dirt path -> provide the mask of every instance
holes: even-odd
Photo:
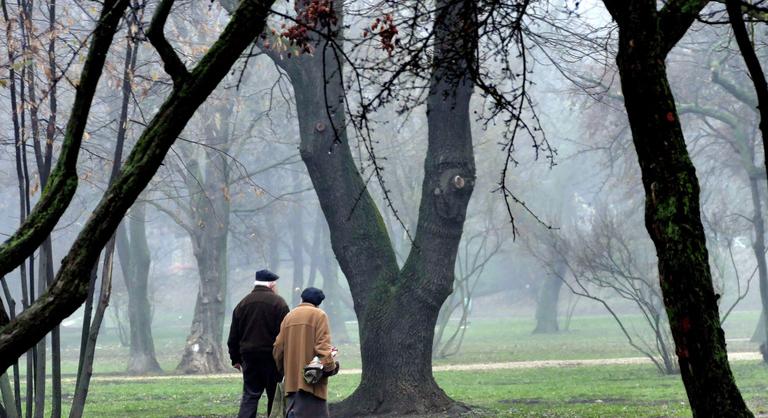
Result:
[[[433,371],[437,372],[450,371],[473,371],[519,369],[559,367],[582,367],[608,365],[652,364],[650,360],[644,357],[629,357],[625,358],[574,360],[545,360],[466,364],[433,366]],[[216,379],[225,378],[240,379],[239,372],[202,375],[186,375],[176,374],[149,376],[129,376],[125,375],[93,376],[91,381],[148,381],[182,379]],[[745,361],[762,360],[761,355],[756,352],[736,352],[728,354],[730,361]],[[361,373],[361,369],[343,369],[339,374],[356,375]],[[75,380],[70,378],[65,380]]]

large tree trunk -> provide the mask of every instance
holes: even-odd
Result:
[[[665,60],[668,52],[684,34],[706,2],[673,1],[657,12],[656,2],[604,0],[619,26],[619,49],[617,60],[626,107],[641,170],[646,197],[645,214],[646,227],[656,247],[660,282],[675,344],[682,377],[694,416],[719,416],[740,417],[751,416],[736,385],[728,362],[724,334],[721,328],[716,296],[713,288],[704,232],[700,217],[699,186],[695,170],[687,151],[673,96],[667,78]]]
[[[537,297],[537,305],[535,317],[536,319],[536,326],[532,333],[536,334],[555,333],[559,331],[558,317],[559,297],[563,283],[562,278],[567,267],[563,262],[557,267],[561,274],[550,275],[547,277],[539,290]]]

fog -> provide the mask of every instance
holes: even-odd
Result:
[[[485,50],[483,74],[501,89],[514,86],[525,73],[526,98],[518,115],[493,112],[493,98],[476,86],[470,105],[471,137],[476,173],[453,269],[450,256],[429,267],[453,270],[455,279],[436,320],[432,351],[436,364],[473,351],[486,340],[478,330],[516,326],[516,338],[535,338],[539,335],[568,335],[595,326],[626,346],[627,355],[652,359],[663,374],[679,372],[660,284],[656,248],[646,229],[644,189],[615,59],[618,30],[598,1],[579,5],[539,5],[528,22],[526,68],[509,45],[511,64]],[[96,372],[147,372],[133,362],[130,303],[143,253],[149,256],[146,296],[155,356],[165,372],[214,373],[230,370],[224,345],[233,307],[253,288],[255,271],[267,268],[279,275],[278,292],[292,308],[300,303],[300,290],[310,286],[323,288],[334,341],[348,358],[360,358],[359,320],[351,288],[379,278],[348,281],[338,255],[375,265],[385,263],[355,247],[370,238],[352,230],[348,244],[336,241],[316,190],[344,199],[347,186],[336,178],[312,179],[301,157],[307,157],[300,120],[304,97],[294,91],[296,75],[273,61],[298,52],[289,44],[248,49],[189,121],[115,233],[117,251],[103,251],[91,284],[96,301],[109,294],[96,348]],[[700,204],[711,273],[726,337],[738,351],[758,351],[760,304],[756,235],[766,211],[765,168],[755,93],[728,26],[698,23],[684,36],[665,61],[689,153],[701,186]],[[58,4],[55,32],[48,30],[49,10],[35,4],[30,25],[33,35],[24,46],[15,18],[8,23],[14,38],[3,37],[0,100],[0,236],[11,237],[42,194],[40,159],[49,140],[53,165],[57,162],[99,5],[74,0]],[[366,66],[382,65],[386,52],[375,46],[352,47],[371,20],[361,13],[350,13],[345,22],[348,34],[343,82],[349,96],[328,111],[346,113],[345,127],[312,125],[318,131],[344,129],[351,156],[387,234],[399,269],[407,272],[415,253],[429,136],[427,109],[426,81],[411,74],[386,87],[389,97],[376,103],[361,123],[365,100],[376,95],[389,73],[361,77]],[[109,187],[119,138],[124,135],[123,162],[175,86],[144,33],[156,6],[152,3],[121,25],[112,45],[90,111],[77,164],[78,188],[73,200],[51,233],[53,275],[48,277],[42,249],[3,279],[5,308],[15,302],[14,317],[55,278],[63,259]],[[192,69],[221,34],[231,15],[217,2],[177,2],[164,31],[185,65]],[[61,322],[61,349],[65,370],[78,361],[81,330],[92,322],[85,304]],[[347,202],[333,217],[351,219],[365,205]],[[756,25],[753,35],[761,55],[765,28]],[[583,356],[600,359],[604,348],[596,346]],[[514,353],[516,341],[507,341],[500,350]],[[55,54],[47,52],[49,37],[56,36]],[[51,110],[51,87],[55,84],[56,110]],[[363,3],[351,3],[348,10],[365,10]],[[521,74],[504,79],[506,67]],[[294,7],[282,4],[275,7],[289,14]],[[326,153],[342,152],[335,144]],[[367,201],[361,191],[354,200]]]

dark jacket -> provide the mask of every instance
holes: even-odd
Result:
[[[245,297],[234,309],[228,341],[229,354],[233,365],[242,362],[242,353],[271,353],[275,339],[279,333],[282,320],[288,314],[289,309],[284,299],[265,286],[255,286],[252,292]]]

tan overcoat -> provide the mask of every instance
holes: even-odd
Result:
[[[328,382],[327,377],[322,378],[316,385],[307,384],[303,378],[303,369],[316,355],[320,358],[326,371],[332,371],[335,367],[335,362],[331,355],[331,340],[329,322],[325,312],[309,303],[301,303],[287,315],[281,323],[280,330],[274,344],[273,353],[278,369],[282,371],[285,377],[284,384],[285,396],[296,392],[300,389],[310,393],[319,398],[327,400]]]

